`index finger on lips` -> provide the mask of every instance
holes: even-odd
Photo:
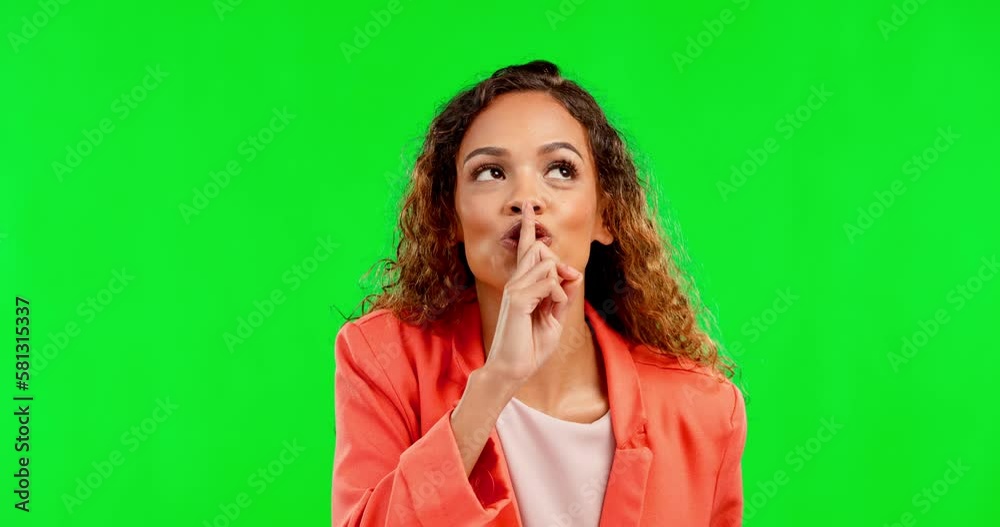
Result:
[[[535,240],[535,217],[533,208],[527,199],[522,204],[523,213],[518,246],[518,263],[528,252]]]

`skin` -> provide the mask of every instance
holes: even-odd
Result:
[[[544,225],[552,237],[551,251],[561,261],[583,272],[589,259],[592,241],[608,245],[614,240],[602,220],[603,205],[598,191],[596,170],[586,130],[557,100],[542,92],[520,92],[501,95],[475,118],[464,137],[456,157],[457,176],[456,201],[458,240],[464,242],[467,260],[475,279],[481,314],[485,350],[491,350],[504,288],[518,264],[518,252],[499,245],[504,233],[518,220],[524,217],[526,203],[532,204],[535,220]],[[592,422],[609,410],[603,360],[584,317],[584,294],[580,294],[568,307],[558,350],[513,395],[529,406],[560,419],[577,422]],[[554,142],[567,144],[544,152],[539,149]],[[564,165],[565,161],[575,165],[575,174]]]

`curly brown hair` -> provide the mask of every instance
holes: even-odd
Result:
[[[573,117],[585,127],[596,166],[599,193],[604,201],[603,221],[614,238],[612,245],[593,243],[585,275],[585,298],[604,316],[608,324],[632,342],[643,344],[659,353],[693,361],[731,378],[736,368],[730,359],[721,355],[715,342],[698,326],[698,316],[705,313],[690,278],[684,275],[676,260],[683,256],[653,217],[634,160],[617,130],[611,125],[595,99],[578,84],[563,77],[555,64],[540,59],[525,64],[508,66],[452,98],[434,118],[425,137],[402,200],[396,259],[380,259],[368,272],[380,268],[381,291],[367,295],[361,303],[362,313],[387,308],[403,321],[424,327],[437,320],[448,319],[460,304],[475,299],[474,277],[466,260],[462,243],[457,241],[455,199],[457,173],[455,159],[464,134],[476,116],[497,97],[509,92],[536,91],[547,93],[562,104]]]

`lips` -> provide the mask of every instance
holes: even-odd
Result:
[[[501,240],[502,241],[512,242],[515,246],[519,241],[522,221],[518,220],[507,230]],[[552,237],[549,231],[540,223],[536,221],[535,224],[535,239],[541,241],[546,245],[551,245]]]

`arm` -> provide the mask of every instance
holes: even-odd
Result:
[[[512,499],[512,488],[490,475],[496,472],[499,459],[499,447],[489,436],[497,417],[481,418],[473,414],[498,405],[503,391],[493,391],[499,386],[477,370],[471,378],[459,406],[443,414],[423,436],[413,441],[410,430],[417,426],[407,420],[403,405],[388,376],[377,361],[369,342],[356,324],[348,322],[338,334],[335,345],[336,364],[335,381],[337,440],[333,469],[332,524],[337,526],[436,525],[482,525],[493,519]],[[459,436],[452,428],[452,421],[457,423]]]
[[[488,432],[493,430],[503,408],[511,399],[516,392],[516,385],[495,374],[485,366],[472,372],[462,398],[451,417],[451,423],[462,458],[466,477],[470,475],[485,446]]]
[[[743,495],[741,460],[744,450],[747,433],[745,402],[741,391],[733,384],[735,402],[731,419],[732,428],[726,446],[717,480],[710,527],[738,527],[742,525],[744,500]]]

